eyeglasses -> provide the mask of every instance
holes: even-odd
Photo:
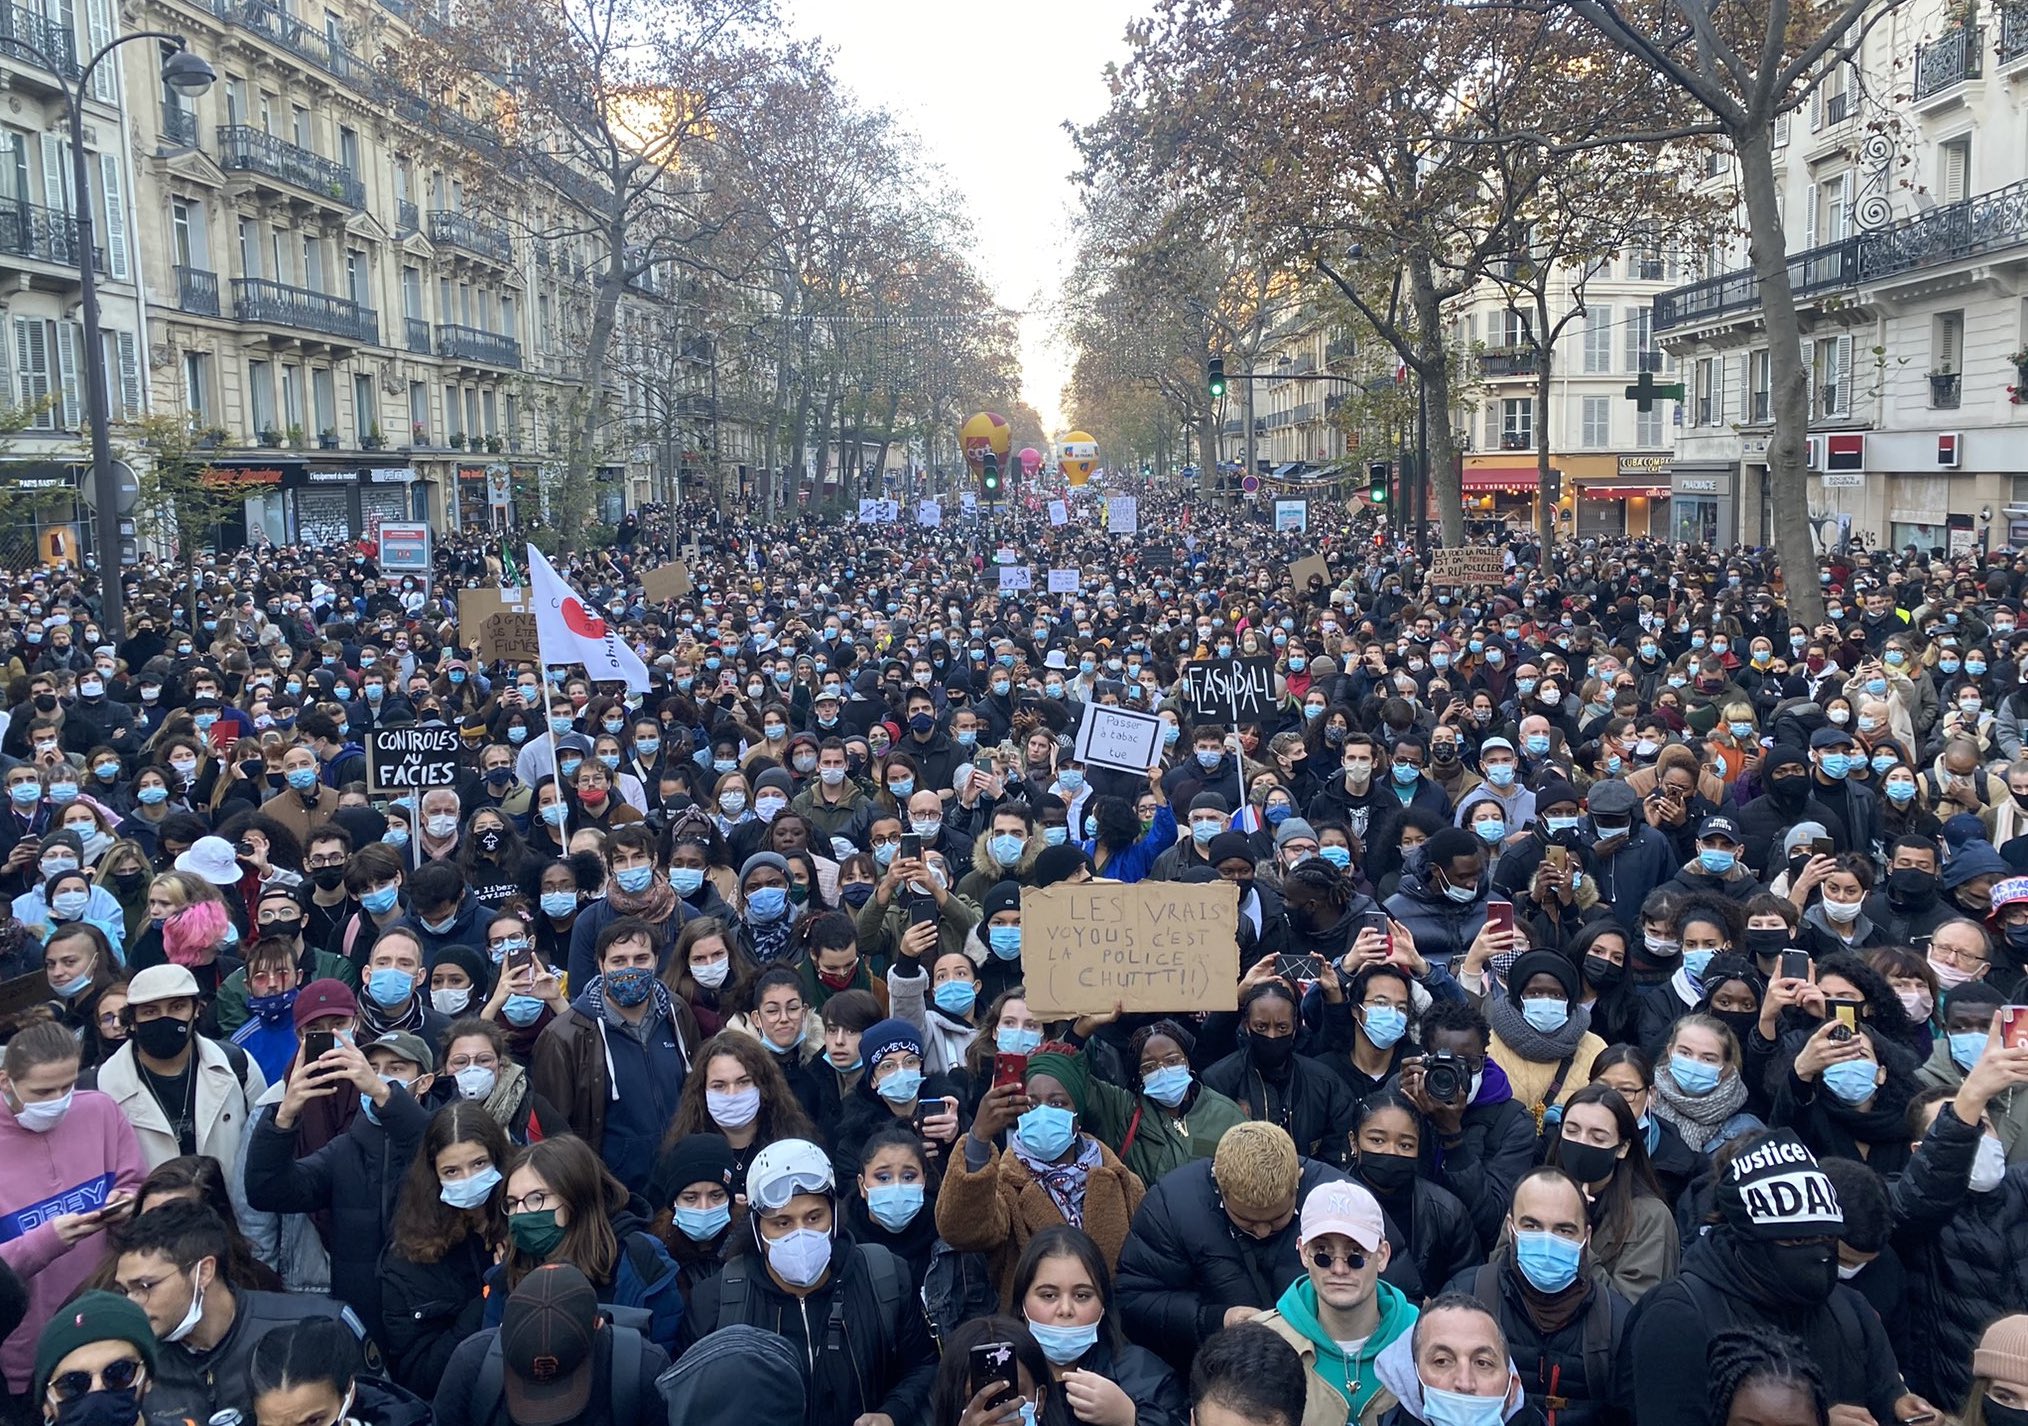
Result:
[[[278,934],[288,934],[301,927],[303,919],[299,916],[287,915],[260,916],[258,923],[262,928],[274,928]]]
[[[765,1004],[759,1007],[758,1014],[763,1020],[778,1021],[789,1021],[801,1015],[806,1007],[800,1002],[769,1005]]]
[[[1342,1263],[1347,1271],[1362,1271],[1368,1263],[1368,1254],[1355,1248],[1338,1255],[1325,1250],[1312,1250],[1310,1256],[1312,1265],[1326,1272],[1333,1271]]]
[[[503,1200],[503,1208],[509,1215],[519,1212],[542,1212],[549,1208],[553,1200],[560,1204],[560,1199],[546,1190],[538,1189],[520,1197],[508,1197]]]
[[[49,1391],[59,1403],[66,1403],[77,1399],[97,1388],[115,1392],[127,1390],[135,1386],[143,1371],[143,1363],[134,1357],[111,1361],[98,1371],[75,1370],[62,1373],[50,1379]]]
[[[1168,1056],[1156,1062],[1143,1062],[1139,1068],[1143,1079],[1160,1068],[1188,1068],[1188,1058],[1179,1052]]]
[[[306,861],[305,865],[312,870],[339,868],[346,865],[347,857],[342,854],[333,854],[320,856],[312,855]]]
[[[1990,964],[1989,959],[1972,951],[1952,947],[1932,940],[1930,947],[1931,954],[1960,969],[1975,971]]]

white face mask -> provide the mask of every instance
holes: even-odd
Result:
[[[67,1115],[73,1102],[75,1091],[74,1087],[58,1099],[33,1103],[24,1103],[15,1113],[16,1121],[25,1129],[38,1133],[48,1133],[57,1127]]]
[[[730,963],[727,959],[690,967],[692,977],[699,985],[716,990],[723,986],[729,975]]]
[[[203,1311],[204,1284],[199,1274],[201,1266],[192,1269],[193,1293],[190,1307],[176,1328],[164,1335],[164,1341],[177,1342],[187,1338],[201,1319]]]
[[[437,988],[430,993],[433,1007],[441,1013],[454,1016],[460,1014],[468,1007],[472,994],[472,988]]]
[[[455,1073],[454,1078],[461,1098],[472,1100],[484,1099],[492,1092],[497,1082],[497,1072],[492,1068],[481,1065],[469,1065]]]
[[[2006,1174],[2005,1147],[1997,1137],[1988,1134],[1982,1136],[1969,1174],[1968,1187],[1974,1193],[1989,1193],[1999,1187]]]

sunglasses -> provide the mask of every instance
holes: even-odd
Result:
[[[1336,1254],[1321,1250],[1313,1250],[1309,1256],[1313,1265],[1327,1272],[1335,1270],[1341,1262],[1347,1271],[1360,1271],[1368,1264],[1368,1254],[1355,1248],[1342,1254]]]
[[[137,1359],[120,1359],[109,1363],[96,1373],[84,1370],[74,1370],[57,1375],[49,1381],[49,1390],[59,1403],[73,1401],[92,1391],[96,1385],[108,1391],[125,1391],[135,1386],[143,1370],[143,1363]]]

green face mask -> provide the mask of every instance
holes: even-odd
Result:
[[[538,1258],[546,1259],[560,1243],[564,1235],[564,1228],[558,1224],[554,1208],[538,1211],[512,1213],[509,1218],[510,1237],[520,1251]]]

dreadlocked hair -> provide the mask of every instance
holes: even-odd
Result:
[[[1283,874],[1284,888],[1301,885],[1315,890],[1326,903],[1341,911],[1350,905],[1353,894],[1353,885],[1350,876],[1322,857],[1309,857]]]
[[[1710,1419],[1712,1426],[1725,1426],[1737,1394],[1751,1384],[1764,1384],[1789,1388],[1809,1397],[1813,1421],[1823,1426],[1828,1424],[1828,1399],[1823,1375],[1818,1365],[1797,1338],[1769,1327],[1756,1330],[1726,1329],[1713,1335],[1706,1352],[1709,1387]]]

